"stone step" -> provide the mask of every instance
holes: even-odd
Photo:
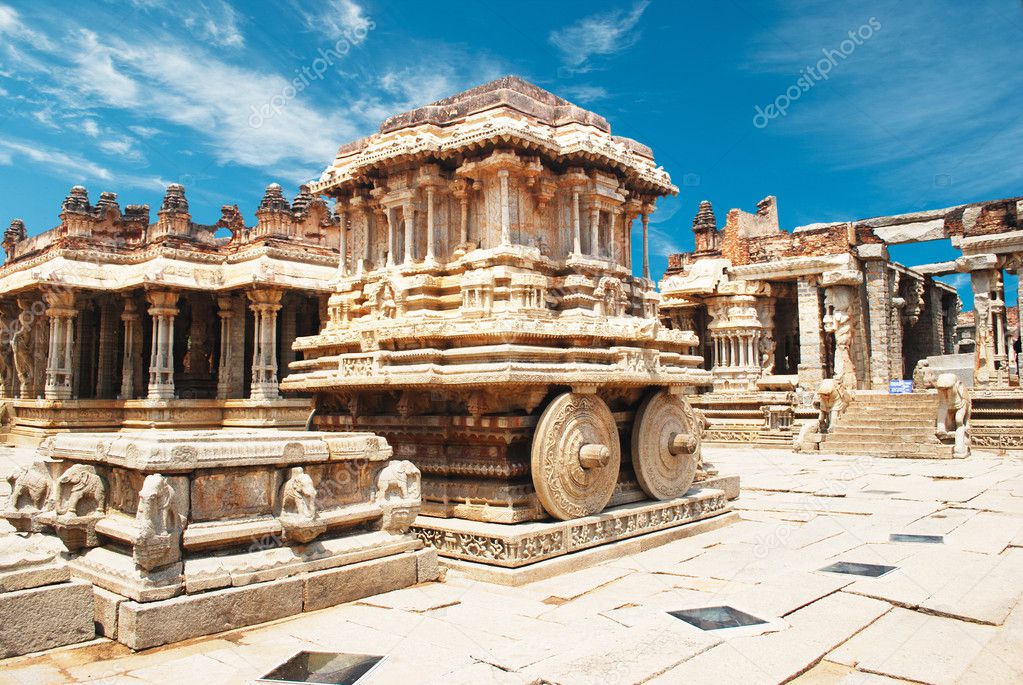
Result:
[[[896,445],[901,448],[911,445],[926,446],[939,444],[934,436],[910,435],[905,436],[891,435],[851,434],[840,434],[832,433],[825,439],[828,443],[836,445],[848,445],[854,447],[858,445],[877,447],[882,447]]]
[[[895,450],[882,451],[869,449],[833,448],[825,444],[820,447],[820,452],[824,454],[855,455],[864,455],[887,458],[928,458],[949,459],[953,458],[952,448],[945,446],[935,446],[936,450],[928,452]]]
[[[896,428],[900,430],[925,430],[935,428],[936,421],[932,419],[908,419],[902,418],[886,419],[882,422],[877,419],[843,416],[838,424],[843,427],[853,427],[869,429],[873,429],[882,426],[889,428]]]

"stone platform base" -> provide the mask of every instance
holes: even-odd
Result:
[[[575,571],[613,559],[624,557],[663,545],[673,541],[707,532],[729,525],[740,520],[738,513],[730,511],[697,521],[580,551],[517,568],[503,568],[480,563],[448,558],[443,558],[441,563],[444,567],[459,572],[475,580],[509,586],[519,586]]]
[[[138,650],[275,620],[303,612],[316,610],[437,579],[439,575],[436,550],[428,548],[331,569],[301,574],[275,580],[187,595],[151,602],[137,602],[100,589],[89,599],[91,611],[94,598],[96,619],[104,635]]]
[[[91,640],[95,637],[92,587],[88,582],[72,581],[0,593],[0,659]]]
[[[574,520],[526,523],[510,525],[418,516],[411,531],[439,552],[444,565],[464,571],[473,577],[503,584],[517,585],[650,547],[731,522],[729,496],[738,494],[738,477],[716,477],[711,488],[705,482],[681,498],[665,501],[632,503],[610,508],[599,514]],[[712,525],[692,527],[695,523],[717,518]],[[617,544],[627,540],[631,545]]]

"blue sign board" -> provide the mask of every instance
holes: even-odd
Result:
[[[889,394],[895,395],[900,394],[911,394],[913,391],[913,380],[890,380],[889,385]]]

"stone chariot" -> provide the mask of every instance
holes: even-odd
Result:
[[[295,342],[304,359],[294,363],[281,389],[311,393],[316,401],[312,425],[318,430],[369,430],[387,438],[399,458],[411,460],[423,473],[423,520],[431,517],[503,524],[547,520],[576,521],[629,502],[675,500],[689,492],[699,471],[703,421],[686,400],[686,389],[709,382],[694,332],[668,329],[657,317],[658,296],[649,277],[647,227],[656,198],[678,192],[645,145],[612,135],[605,120],[518,79],[507,78],[387,120],[376,135],[344,146],[313,191],[336,197],[342,224],[342,262],[323,331]],[[642,217],[643,277],[633,276],[631,224]],[[463,557],[497,559],[509,553],[506,537],[487,553],[460,539]]]

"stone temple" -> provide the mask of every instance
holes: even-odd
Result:
[[[649,218],[659,199],[679,192],[648,146],[613,134],[607,120],[520,79],[507,77],[389,119],[367,138],[344,144],[320,177],[289,202],[278,184],[268,186],[250,227],[236,205],[225,205],[215,224],[194,223],[181,185],[170,186],[153,223],[148,206],[121,206],[109,191],[93,205],[85,188],[75,185],[59,209],[60,226],[31,237],[19,219],[3,234],[7,261],[0,268],[0,396],[7,442],[38,447],[37,460],[14,473],[0,514],[14,530],[0,564],[0,655],[9,656],[106,635],[138,650],[297,614],[437,579],[443,567],[486,582],[522,585],[736,522],[740,479],[703,460],[703,445],[777,445],[808,452],[939,458],[968,457],[972,448],[1023,449],[1020,376],[1003,275],[1019,271],[1023,249],[1023,197],[910,214],[782,229],[773,196],[760,202],[755,213],[731,209],[722,228],[706,201],[693,221],[695,251],[673,256],[658,283],[649,271]],[[891,259],[888,246],[948,238],[962,255],[953,262],[908,268]],[[975,316],[966,322],[956,290],[935,278],[968,273],[974,290]]]

